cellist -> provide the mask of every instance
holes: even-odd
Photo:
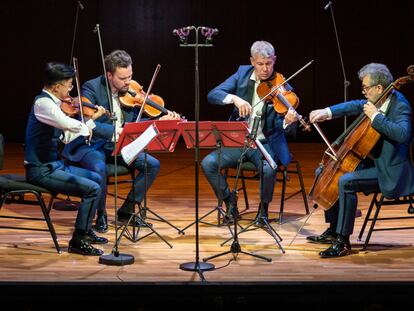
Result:
[[[322,258],[328,258],[344,256],[351,254],[351,248],[350,237],[353,232],[355,217],[358,201],[357,192],[368,192],[379,191],[388,198],[395,198],[414,193],[414,170],[409,153],[410,144],[412,137],[412,110],[408,101],[400,92],[393,90],[385,97],[379,101],[377,107],[373,104],[378,101],[386,88],[393,82],[393,78],[389,70],[384,64],[370,63],[359,69],[358,76],[362,83],[361,90],[366,99],[349,101],[321,109],[310,111],[310,122],[314,123],[341,117],[357,115],[363,113],[370,119],[371,125],[381,136],[368,157],[360,163],[355,171],[343,174],[338,180],[339,199],[331,208],[325,211],[325,220],[330,226],[320,235],[307,237],[307,242],[331,245],[326,249],[318,254]]]

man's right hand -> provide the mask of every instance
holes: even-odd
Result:
[[[320,109],[311,111],[309,117],[309,119],[311,123],[320,122],[324,121],[330,118],[330,114],[329,113],[328,108],[324,108],[326,109]]]
[[[235,95],[234,94],[232,100],[234,104],[238,109],[239,110],[239,114],[241,117],[245,117],[251,114],[252,109],[250,104],[246,101],[239,97]]]

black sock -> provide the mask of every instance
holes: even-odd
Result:
[[[98,212],[97,210],[97,215],[98,217],[102,216],[106,216],[107,215],[106,210],[101,211],[100,209]]]
[[[338,234],[338,240],[344,243],[349,244],[350,244],[350,240],[349,235],[344,235]]]
[[[86,231],[84,230],[80,230],[82,229],[75,228],[75,230],[72,237],[72,240],[80,242],[78,241],[80,241],[84,239],[85,239]]]

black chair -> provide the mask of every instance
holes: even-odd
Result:
[[[11,219],[31,220],[36,221],[45,221],[47,225],[48,229],[0,225],[0,228],[39,231],[48,231],[51,235],[56,249],[58,253],[61,253],[60,247],[57,240],[57,236],[52,222],[49,216],[49,213],[57,193],[53,193],[46,189],[32,184],[26,181],[25,176],[12,174],[0,174],[0,211],[4,204],[8,204],[12,203],[28,205],[39,205],[43,214],[43,218],[12,216],[1,215],[0,218]],[[0,171],[3,167],[4,151],[4,138],[0,133]],[[45,193],[51,197],[47,207],[44,198]],[[30,197],[34,195],[34,200]]]
[[[377,231],[403,230],[408,229],[414,229],[414,226],[385,227],[375,228],[377,221],[390,220],[401,220],[410,219],[414,218],[414,216],[407,215],[388,217],[378,217],[381,209],[383,206],[394,205],[404,205],[408,206],[407,210],[407,214],[414,214],[414,197],[414,193],[407,196],[402,197],[395,199],[388,199],[383,196],[380,191],[374,192],[374,193],[363,224],[361,228],[360,232],[357,239],[361,241],[368,222],[371,222],[362,250],[366,250],[368,246],[372,233],[372,232]],[[414,139],[411,143],[410,153],[412,162],[414,165]],[[371,219],[370,216],[375,205],[375,211],[374,215]]]
[[[281,225],[282,223],[285,201],[297,195],[298,194],[302,194],[305,210],[306,214],[309,214],[309,209],[306,190],[304,185],[300,162],[297,160],[293,159],[287,168],[278,166],[276,181],[282,183],[282,184],[279,213],[278,221]],[[242,190],[245,202],[246,210],[250,210],[246,185],[245,180],[260,180],[260,175],[258,171],[252,162],[247,161],[242,163],[239,177],[241,181],[241,186],[238,191]],[[286,196],[286,190],[287,184],[290,180],[290,174],[296,174],[300,185],[300,188]],[[236,176],[228,173],[228,171],[225,172],[227,178],[235,178]],[[281,178],[277,176],[281,174]]]
[[[375,228],[377,221],[390,220],[396,220],[413,219],[414,215],[412,216],[408,216],[378,217],[381,209],[383,206],[394,205],[408,205],[407,212],[409,214],[414,214],[414,209],[413,205],[414,201],[414,194],[396,199],[386,199],[380,192],[376,192],[373,196],[363,224],[360,232],[358,236],[358,240],[361,241],[362,237],[367,226],[368,222],[371,222],[362,250],[366,250],[368,246],[372,233],[372,232],[377,231],[403,230],[408,229],[414,229],[414,226],[410,226],[388,227]],[[375,205],[375,212],[373,217],[371,218],[371,213],[374,207]]]
[[[117,183],[130,183],[132,188],[135,176],[135,172],[127,167],[121,165],[117,165],[116,167],[117,171],[117,177],[129,175],[131,179],[123,180],[118,180]],[[109,185],[113,185],[114,183],[115,169],[115,165],[110,163],[106,163],[107,173],[107,184]],[[115,194],[111,193],[108,191],[107,195],[115,196]],[[124,200],[127,198],[120,196],[116,197]]]

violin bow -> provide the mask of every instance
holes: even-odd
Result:
[[[155,70],[149,86],[146,93],[142,104],[138,115],[135,121],[135,122],[139,122],[141,118],[142,114],[144,110],[144,106],[145,106],[147,100],[153,86],[153,84],[160,70],[161,66],[162,65],[158,64]]]

